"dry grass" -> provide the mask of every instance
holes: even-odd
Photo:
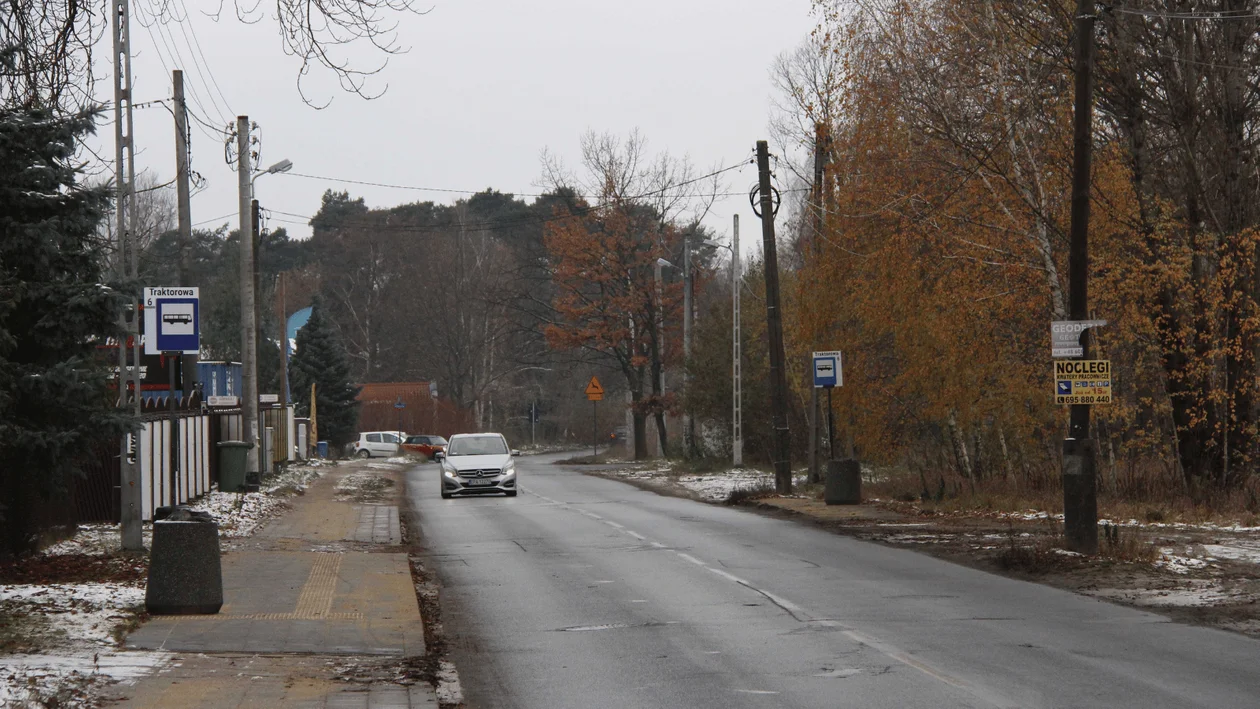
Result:
[[[744,487],[737,487],[731,491],[726,500],[726,504],[731,505],[738,505],[751,500],[761,499],[777,495],[776,489],[773,483],[767,482],[759,485]]]
[[[880,469],[876,481],[864,483],[864,496],[910,504],[926,513],[954,514],[1013,513],[1034,510],[1055,514],[1063,512],[1062,489],[1057,478],[1048,474],[1031,478],[995,477],[980,480],[965,478],[952,472],[923,474],[895,468]],[[1142,486],[1135,477],[1114,478],[1105,470],[1099,474],[1098,507],[1100,518],[1121,521],[1136,520],[1143,523],[1238,524],[1245,526],[1260,526],[1260,478],[1253,479],[1236,489],[1224,490],[1209,486],[1193,489],[1162,474],[1152,474]]]

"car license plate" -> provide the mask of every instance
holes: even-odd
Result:
[[[494,484],[494,481],[489,479],[473,479],[475,480],[470,480],[465,483],[469,486],[490,486]]]

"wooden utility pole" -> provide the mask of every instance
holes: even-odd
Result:
[[[183,76],[183,72],[176,68],[172,73],[174,104],[173,108],[175,125],[176,151],[176,175],[178,218],[178,251],[179,255],[178,272],[180,286],[190,286],[190,258],[191,236],[190,195],[189,181],[190,177],[188,146],[188,129]]]
[[[766,290],[767,326],[769,343],[770,379],[773,431],[772,451],[776,489],[779,494],[789,494],[792,489],[789,428],[787,414],[787,390],[784,355],[774,219],[776,208],[770,174],[768,146],[766,141],[757,141],[756,146],[759,175],[759,209],[762,226]]]
[[[1076,9],[1074,156],[1070,222],[1069,281],[1069,307],[1071,320],[1079,321],[1088,319],[1088,230],[1090,214],[1091,163],[1092,159],[1092,111],[1095,5],[1094,0],[1078,0]],[[1091,555],[1098,551],[1095,467],[1095,442],[1089,438],[1090,404],[1072,404],[1070,408],[1069,430],[1063,451],[1064,525],[1067,546],[1070,550]],[[1082,359],[1089,359],[1091,350],[1090,330],[1086,329],[1081,335]]]
[[[254,445],[247,452],[247,473],[261,473],[260,461],[259,410],[256,349],[255,286],[254,275],[253,222],[251,208],[251,190],[250,124],[247,116],[237,116],[237,164],[238,174],[241,329],[243,438]]]
[[[278,276],[278,298],[279,302],[278,317],[280,325],[281,340],[280,355],[280,401],[283,406],[288,406],[290,402],[288,379],[288,362],[289,342],[287,330],[287,323],[286,286],[285,273],[281,272]]]
[[[823,185],[827,152],[825,146],[825,125],[818,121],[815,126],[814,161],[814,175],[812,189],[812,220],[811,249],[812,255],[816,260],[821,252],[821,243],[824,225],[824,192]],[[821,483],[820,464],[821,432],[821,409],[818,388],[813,385],[812,376],[812,367],[806,368],[807,376],[807,384],[811,393],[811,405],[809,447],[809,461],[808,482],[813,483]],[[830,443],[830,433],[828,438],[829,450],[835,449]],[[827,414],[830,421],[830,407]],[[821,344],[815,341],[816,346]]]
[[[740,303],[742,279],[739,238],[739,214],[734,214],[733,219],[732,260],[732,295],[733,329],[732,346],[733,408],[732,429],[733,465],[737,468],[742,467],[743,453],[742,403],[741,303]]]
[[[191,286],[191,246],[190,173],[188,140],[189,134],[188,120],[184,89],[183,72],[178,69],[172,71],[174,105],[173,109],[175,126],[178,231],[178,286]],[[180,355],[181,385],[186,398],[191,395],[197,381],[197,355]]]

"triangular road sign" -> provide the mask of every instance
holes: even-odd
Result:
[[[591,383],[586,385],[586,392],[587,398],[594,394],[604,394],[604,387],[601,387],[599,377],[591,377]]]

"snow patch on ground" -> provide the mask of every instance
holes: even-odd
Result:
[[[1192,582],[1190,588],[1170,589],[1100,589],[1090,592],[1090,595],[1106,599],[1126,601],[1140,606],[1157,607],[1204,607],[1228,604],[1239,601],[1241,597],[1236,594],[1221,591],[1212,587],[1209,581]]]
[[[722,502],[727,500],[735,490],[757,490],[774,488],[774,475],[765,472],[749,469],[732,469],[721,472],[702,475],[682,476],[677,479],[678,484],[709,502]]]
[[[1202,569],[1207,566],[1207,562],[1203,559],[1192,556],[1178,554],[1176,549],[1168,547],[1160,548],[1160,558],[1154,562],[1154,566],[1165,569],[1175,574],[1187,574],[1192,571]],[[1187,554],[1194,554],[1193,548],[1185,550]]]
[[[85,644],[89,646],[112,647],[114,643],[114,630],[119,622],[126,622],[144,602],[144,589],[133,585],[116,583],[91,583],[87,584],[45,585],[20,584],[0,586],[0,607],[6,616],[26,616],[47,624],[47,633],[40,636],[41,644],[47,647]]]
[[[121,533],[118,524],[80,524],[74,537],[57,543],[45,549],[42,553],[47,556],[73,555],[106,556],[121,553]],[[147,548],[151,547],[152,535],[151,525],[146,524],[142,532],[143,545]]]
[[[35,707],[96,707],[93,690],[116,681],[129,682],[148,674],[168,662],[168,653],[117,651],[115,634],[143,611],[145,589],[142,582],[130,583],[28,584],[0,585],[0,629],[10,632],[9,647],[16,653],[0,656],[0,706]],[[336,464],[314,460],[308,464],[288,466],[276,475],[265,478],[261,493],[226,493],[213,491],[188,504],[191,508],[208,512],[217,520],[222,538],[237,538],[251,535],[270,518],[285,508],[284,495],[294,491],[299,493]],[[120,526],[113,524],[80,524],[75,536],[44,549],[43,556],[110,556],[122,553]],[[143,546],[152,547],[152,524],[143,526]]]
[[[249,536],[270,518],[286,507],[284,501],[280,498],[265,494],[253,493],[234,493],[213,491],[188,505],[194,509],[209,512],[218,524],[221,538],[237,538]]]
[[[0,617],[20,623],[21,627],[9,627],[28,645],[16,648],[17,654],[0,656],[0,706],[53,707],[93,707],[92,689],[115,681],[128,681],[145,675],[165,662],[166,653],[118,652],[114,650],[116,629],[130,622],[142,608],[145,590],[137,585],[120,583],[45,584],[19,584],[0,586]]]
[[[1230,544],[1209,544],[1203,545],[1204,552],[1214,559],[1222,559],[1260,565],[1260,540],[1239,540]]]

